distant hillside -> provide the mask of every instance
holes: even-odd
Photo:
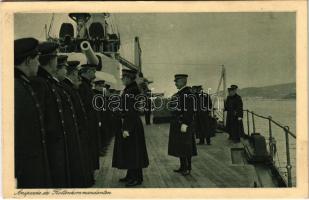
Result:
[[[294,82],[295,83],[290,83],[274,85],[262,87],[251,87],[240,89],[238,91],[239,94],[243,97],[262,98],[271,99],[296,99],[296,83]]]

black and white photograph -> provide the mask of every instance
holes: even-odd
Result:
[[[301,130],[297,127],[299,94],[297,74],[297,13],[280,11],[238,12],[106,12],[70,11],[69,6],[66,12],[17,12],[13,14],[13,38],[14,112],[13,132],[14,170],[14,189],[125,189],[214,188],[298,188],[298,149],[301,144],[296,142]]]

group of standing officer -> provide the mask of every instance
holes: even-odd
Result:
[[[99,158],[103,146],[115,131],[104,124],[103,119],[111,119],[109,112],[97,112],[91,103],[95,92],[92,88],[92,83],[95,78],[96,65],[88,64],[80,65],[80,61],[67,61],[67,56],[58,54],[58,44],[51,42],[39,43],[35,38],[22,38],[14,41],[14,86],[15,96],[14,101],[15,137],[15,175],[17,182],[17,188],[78,188],[89,187],[94,184],[94,171],[99,168]],[[114,124],[113,120],[108,124]]]
[[[15,175],[18,188],[78,188],[89,187],[94,184],[94,171],[100,167],[99,157],[104,154],[104,148],[115,134],[115,140],[113,154],[112,167],[128,170],[126,176],[118,180],[125,183],[128,187],[143,184],[143,168],[148,167],[149,163],[145,139],[144,130],[139,111],[136,107],[136,97],[141,91],[136,81],[137,71],[124,69],[122,73],[122,82],[125,87],[122,92],[112,89],[102,80],[95,81],[97,65],[89,64],[80,65],[80,61],[67,61],[67,56],[58,54],[58,44],[51,42],[44,42],[39,44],[38,40],[31,38],[22,38],[14,41],[14,75],[15,97],[14,101],[15,127]],[[208,94],[203,92],[201,86],[187,87],[187,74],[176,74],[174,82],[179,92],[173,95],[169,107],[173,116],[170,125],[168,148],[168,155],[178,157],[180,161],[180,168],[173,171],[180,173],[185,176],[190,174],[191,168],[191,157],[197,155],[195,136],[199,138],[199,144],[211,144],[210,139],[214,134],[211,115],[212,103]],[[233,84],[229,90],[229,95],[224,106],[227,113],[227,129],[231,139],[238,141],[242,131],[242,103],[241,98],[236,92],[237,86]],[[111,95],[119,95],[121,102],[121,107],[108,106],[101,110],[95,109],[93,102],[94,96],[103,93],[103,101],[97,103],[104,105],[109,103]]]

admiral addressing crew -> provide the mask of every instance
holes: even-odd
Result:
[[[172,114],[172,118],[170,124],[169,136],[168,147],[168,155],[174,156],[180,158],[180,168],[173,171],[179,173],[185,176],[190,174],[191,168],[191,157],[197,155],[197,152],[194,135],[193,118],[193,110],[194,98],[191,97],[195,95],[192,95],[191,88],[187,86],[187,81],[188,75],[184,74],[176,74],[174,82],[178,92],[172,96],[171,104],[169,108]]]
[[[17,188],[48,188],[52,186],[46,144],[46,133],[42,109],[40,102],[30,83],[30,77],[33,77],[37,75],[38,67],[39,63],[38,59],[39,53],[38,48],[39,44],[38,40],[31,38],[22,38],[14,41],[14,132],[15,173],[17,181]]]
[[[119,169],[127,169],[127,173],[125,177],[120,179],[119,182],[126,182],[126,186],[129,187],[138,185],[142,184],[143,180],[143,173],[142,169],[148,167],[149,162],[146,145],[143,125],[140,117],[138,109],[136,107],[136,101],[135,97],[140,94],[138,86],[135,80],[137,72],[132,70],[122,69],[122,81],[125,87],[121,95],[122,127],[122,132],[117,133],[115,139],[112,166]]]
[[[240,137],[243,136],[244,132],[242,119],[243,117],[243,105],[242,98],[237,93],[238,86],[236,85],[231,85],[228,89],[228,96],[225,103],[225,108],[223,109],[227,112],[226,125],[226,129],[229,135],[229,139],[237,143],[240,142]]]

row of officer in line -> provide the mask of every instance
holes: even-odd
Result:
[[[56,43],[46,42],[39,44],[38,40],[31,38],[22,38],[14,41],[14,66],[15,118],[15,175],[18,188],[76,188],[89,187],[94,184],[94,171],[99,168],[99,158],[104,146],[115,132],[113,128],[115,124],[110,112],[97,112],[92,105],[92,99],[96,92],[92,88],[92,83],[95,78],[96,65],[86,64],[79,67],[79,61],[72,61],[66,62],[67,57],[57,55],[58,46]],[[107,85],[97,82],[97,90],[104,86],[108,89]]]

